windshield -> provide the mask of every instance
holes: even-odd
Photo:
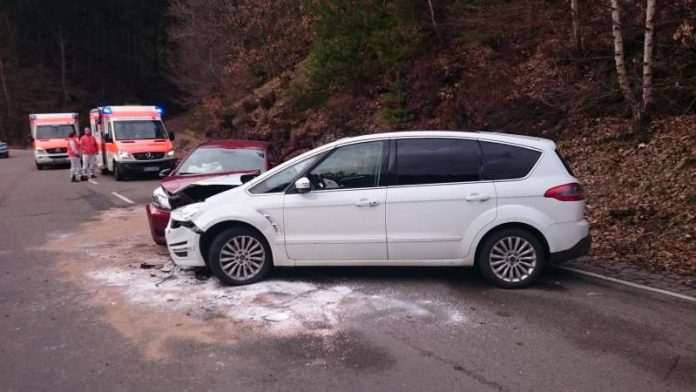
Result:
[[[295,164],[293,164],[277,172],[251,188],[249,192],[256,194],[283,192],[288,187],[293,180],[316,162],[324,154],[318,154]]]
[[[263,150],[253,149],[236,149],[214,148],[198,148],[190,154],[180,166],[177,173],[178,175],[193,174],[202,174],[232,171],[253,171],[255,170],[264,171],[265,164],[265,156]]]
[[[39,139],[67,138],[70,132],[75,131],[73,125],[69,124],[64,124],[62,125],[41,125],[37,126],[36,131],[36,138]]]
[[[115,139],[118,140],[154,139],[160,139],[167,138],[167,134],[161,121],[155,120],[137,120],[135,121],[114,121],[113,126]]]

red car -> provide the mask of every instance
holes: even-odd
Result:
[[[166,245],[164,233],[169,220],[171,210],[194,202],[202,201],[213,195],[233,188],[280,163],[286,157],[300,149],[292,149],[279,158],[273,146],[267,142],[240,140],[219,140],[206,142],[193,149],[172,171],[165,169],[160,174],[163,178],[160,186],[153,193],[153,201],[146,206],[146,210],[153,240],[160,245]]]

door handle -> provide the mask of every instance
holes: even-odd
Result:
[[[484,195],[476,193],[472,193],[465,197],[465,200],[468,201],[472,202],[475,201],[485,201],[489,199],[490,198],[488,195]]]
[[[366,199],[361,199],[355,203],[356,206],[361,207],[365,207],[365,206],[369,207],[373,207],[378,205],[380,203],[377,201],[373,201]]]

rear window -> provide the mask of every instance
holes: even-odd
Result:
[[[432,184],[476,181],[480,180],[480,161],[478,147],[475,141],[458,139],[405,139],[397,141],[396,158],[396,185]]]
[[[556,154],[569,174],[574,177],[575,177],[575,175],[570,165],[569,164],[557,150],[556,153]]]
[[[498,143],[481,141],[480,143],[484,159],[484,167],[483,176],[485,180],[499,180],[523,178],[529,173],[536,163],[541,155],[541,152],[527,148]]]

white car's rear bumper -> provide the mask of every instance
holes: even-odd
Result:
[[[200,234],[196,233],[190,228],[180,226],[176,228],[171,228],[171,221],[166,230],[166,237],[168,250],[173,261],[176,265],[184,268],[199,267],[203,267],[206,265],[201,255],[199,247]]]
[[[588,222],[585,220],[574,222],[558,223],[547,227],[545,234],[549,245],[549,249],[552,262],[564,261],[574,259],[588,254],[591,246],[591,241]]]

